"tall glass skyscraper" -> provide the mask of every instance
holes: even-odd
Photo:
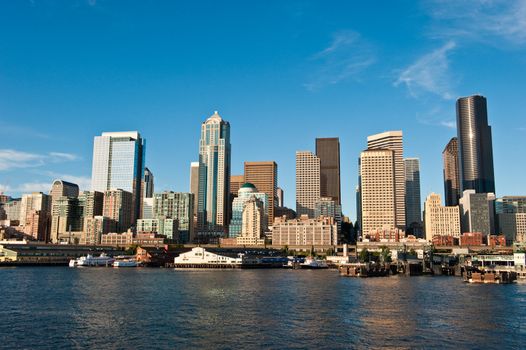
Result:
[[[406,193],[405,197],[406,203],[406,223],[407,227],[413,224],[419,224],[422,222],[421,217],[421,209],[420,186],[420,164],[418,158],[404,158],[405,172],[405,187]]]
[[[454,206],[459,204],[460,192],[458,158],[459,153],[458,150],[458,142],[457,137],[453,137],[446,146],[442,154],[443,156],[443,172],[444,178],[445,200],[446,206]]]
[[[495,186],[493,160],[491,126],[488,125],[487,108],[487,102],[485,97],[478,95],[459,98],[456,105],[457,109],[457,124],[460,178],[461,186],[461,191],[472,189],[479,193],[495,193]]]
[[[320,160],[320,197],[330,197],[334,199],[336,203],[341,205],[340,167],[340,147],[339,138],[316,138],[316,155]]]
[[[110,190],[120,189],[132,193],[132,211],[131,216],[133,222],[140,217],[142,190],[142,181],[144,174],[145,148],[145,141],[136,130],[128,132],[105,132],[100,136],[96,136],[94,139],[92,174],[92,191],[104,192]]]
[[[230,188],[231,158],[230,131],[230,124],[222,119],[216,110],[213,115],[206,120],[202,125],[199,152],[199,175],[198,198],[198,239],[206,237],[216,237],[225,236],[228,231],[228,224],[229,214],[228,209]]]

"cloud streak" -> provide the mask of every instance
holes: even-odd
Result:
[[[452,99],[454,95],[452,89],[451,76],[449,70],[449,60],[448,55],[456,46],[455,42],[449,41],[439,48],[419,58],[412,64],[401,71],[397,79],[393,84],[397,87],[401,85],[406,86],[411,96],[416,98],[422,95],[422,93],[431,93],[439,96],[447,100]]]
[[[424,3],[424,8],[434,21],[430,34],[434,38],[462,39],[482,42],[494,45],[502,45],[503,41],[516,46],[526,44],[526,0],[511,1],[507,0],[473,0],[469,1],[447,0],[435,0]]]
[[[376,62],[376,58],[371,45],[363,39],[359,33],[352,31],[341,31],[334,34],[332,40],[328,46],[311,57],[310,60],[317,65],[308,82],[304,84],[305,88],[311,91],[317,90],[327,86],[336,84],[346,80],[352,77],[356,77],[370,66]]]
[[[0,149],[0,171],[6,171],[8,170],[41,167],[49,163],[58,163],[77,160],[79,157],[73,154],[60,152],[50,152],[46,154],[31,153],[27,152],[10,149]]]

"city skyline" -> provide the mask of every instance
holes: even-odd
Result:
[[[173,58],[179,49],[163,46],[171,37],[175,43],[188,43],[183,25],[169,25],[173,20],[163,16],[152,29],[138,23],[145,36],[126,26],[117,27],[108,40],[117,40],[108,51],[107,60],[90,53],[102,49],[105,44],[92,40],[83,28],[70,21],[96,21],[100,26],[95,35],[109,30],[108,15],[118,10],[112,3],[60,8],[47,4],[3,4],[5,20],[1,22],[4,30],[20,28],[20,14],[25,14],[33,20],[29,27],[36,37],[32,38],[22,29],[5,42],[9,50],[0,63],[0,70],[7,72],[0,81],[0,116],[3,145],[0,151],[0,191],[17,196],[36,190],[48,191],[53,180],[57,178],[79,184],[81,190],[88,190],[91,165],[92,138],[104,131],[138,130],[148,141],[146,164],[155,175],[157,190],[189,191],[188,164],[197,160],[194,150],[198,144],[197,125],[216,108],[232,125],[232,174],[241,174],[244,161],[275,160],[279,167],[279,186],[287,192],[285,205],[294,209],[295,189],[294,155],[297,150],[311,149],[315,138],[339,137],[341,152],[342,206],[345,215],[356,218],[354,189],[357,183],[357,161],[366,136],[389,130],[404,130],[404,153],[421,161],[421,201],[431,192],[443,194],[441,151],[454,135],[455,97],[480,93],[488,98],[488,119],[492,128],[497,196],[523,194],[526,187],[520,176],[524,165],[511,161],[525,144],[521,112],[525,108],[520,93],[525,72],[517,68],[522,64],[525,39],[519,35],[480,26],[487,39],[449,35],[439,38],[409,33],[439,25],[436,8],[432,3],[425,6],[421,4],[386,5],[407,21],[406,27],[395,26],[396,36],[409,38],[392,46],[386,36],[360,20],[352,5],[344,4],[332,10],[315,3],[283,6],[271,4],[268,9],[259,9],[264,20],[259,24],[246,24],[247,32],[226,40],[226,33],[241,22],[236,21],[219,29],[221,39],[216,43],[206,40],[198,46],[191,45],[188,54],[170,61],[143,52],[139,61],[120,61],[133,46],[125,40],[136,37],[137,50],[165,48],[167,57]],[[343,74],[353,67],[355,48],[374,58],[367,68],[356,74],[352,71],[341,79],[323,80],[320,73]],[[190,4],[180,7],[164,4],[145,13],[147,21],[165,11],[175,17],[198,10]],[[280,25],[280,35],[274,32],[262,34],[259,30],[269,24],[265,16],[271,12],[284,19],[297,19]],[[482,4],[476,8],[481,15],[493,13],[497,16],[513,13],[514,6]],[[64,54],[48,37],[59,38],[59,44],[80,34],[80,40],[71,44],[80,51]],[[319,13],[320,7],[329,20],[317,20],[318,35],[311,36],[313,27],[303,23]],[[23,47],[16,42],[23,41],[30,47],[35,39],[49,46],[47,54]],[[261,128],[265,131],[266,148],[254,143],[254,132]],[[59,33],[48,21],[72,24],[70,33]],[[234,59],[222,49],[239,43],[238,58]],[[419,74],[424,72],[446,78],[425,83]],[[195,58],[206,52],[214,54],[214,64],[209,66],[207,60]],[[125,13],[135,19],[144,9],[139,5]],[[356,5],[361,14],[373,12],[372,5]],[[228,6],[213,15],[230,18]],[[149,44],[149,37],[160,33],[165,28],[157,42]],[[144,63],[159,66],[144,73]],[[419,15],[412,19],[405,14],[409,10]],[[252,35],[262,47],[247,41]],[[233,12],[242,14],[248,9],[240,7]],[[498,48],[491,44],[492,39],[500,39]],[[377,96],[384,101],[380,104],[371,103]],[[258,84],[248,91],[244,86]],[[296,55],[288,47],[296,49]]]

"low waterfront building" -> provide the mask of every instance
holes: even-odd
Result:
[[[333,217],[322,217],[315,219],[309,219],[308,215],[303,215],[298,219],[294,219],[290,220],[285,217],[276,218],[273,226],[272,241],[272,245],[284,246],[285,245],[304,245],[321,246],[336,245],[338,236],[337,227]]]
[[[432,242],[434,246],[451,246],[456,245],[455,242],[455,238],[453,236],[447,235],[436,235],[432,237]],[[457,243],[458,241],[458,239],[456,239]]]
[[[180,248],[172,250],[168,249],[168,246],[161,245],[156,247],[150,246],[138,246],[136,253],[136,260],[141,263],[147,266],[164,266],[167,264],[172,264],[175,258],[180,254],[189,250],[185,248]]]
[[[180,254],[178,257],[174,258],[174,263],[176,267],[181,266],[196,266],[203,265],[201,266],[212,265],[225,265],[240,266],[242,262],[242,258],[239,253],[235,252],[231,252],[223,251],[220,253],[216,253],[206,249],[202,247],[194,247],[191,251],[184,253]]]
[[[463,246],[479,246],[483,244],[483,234],[478,232],[466,232],[465,234],[464,232],[460,238],[460,245]]]
[[[365,240],[372,242],[398,242],[402,239],[405,238],[405,234],[403,230],[386,225],[382,228],[374,229],[369,231],[369,233],[365,235]]]
[[[112,247],[97,247],[77,245],[55,245],[34,243],[24,244],[13,244],[9,243],[0,245],[0,262],[8,262],[20,264],[46,264],[67,265],[69,260],[90,254],[98,256],[103,252],[111,256],[121,255],[124,253],[121,249],[117,249]]]
[[[160,235],[153,233],[143,233],[139,234],[139,232],[133,239],[133,244],[138,245],[154,247],[156,247],[164,245],[166,240],[166,236]]]
[[[102,234],[101,237],[101,245],[110,246],[114,246],[125,247],[130,245],[133,244],[133,234],[130,230],[129,232],[119,233],[114,233]]]

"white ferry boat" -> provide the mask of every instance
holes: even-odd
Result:
[[[87,267],[108,266],[112,266],[115,259],[108,256],[103,252],[99,257],[94,257],[93,255],[89,254],[86,256],[81,257],[77,259],[71,259],[69,263],[69,267]]]
[[[135,257],[131,256],[118,256],[113,263],[113,267],[137,267],[141,266],[140,262],[137,261]]]

